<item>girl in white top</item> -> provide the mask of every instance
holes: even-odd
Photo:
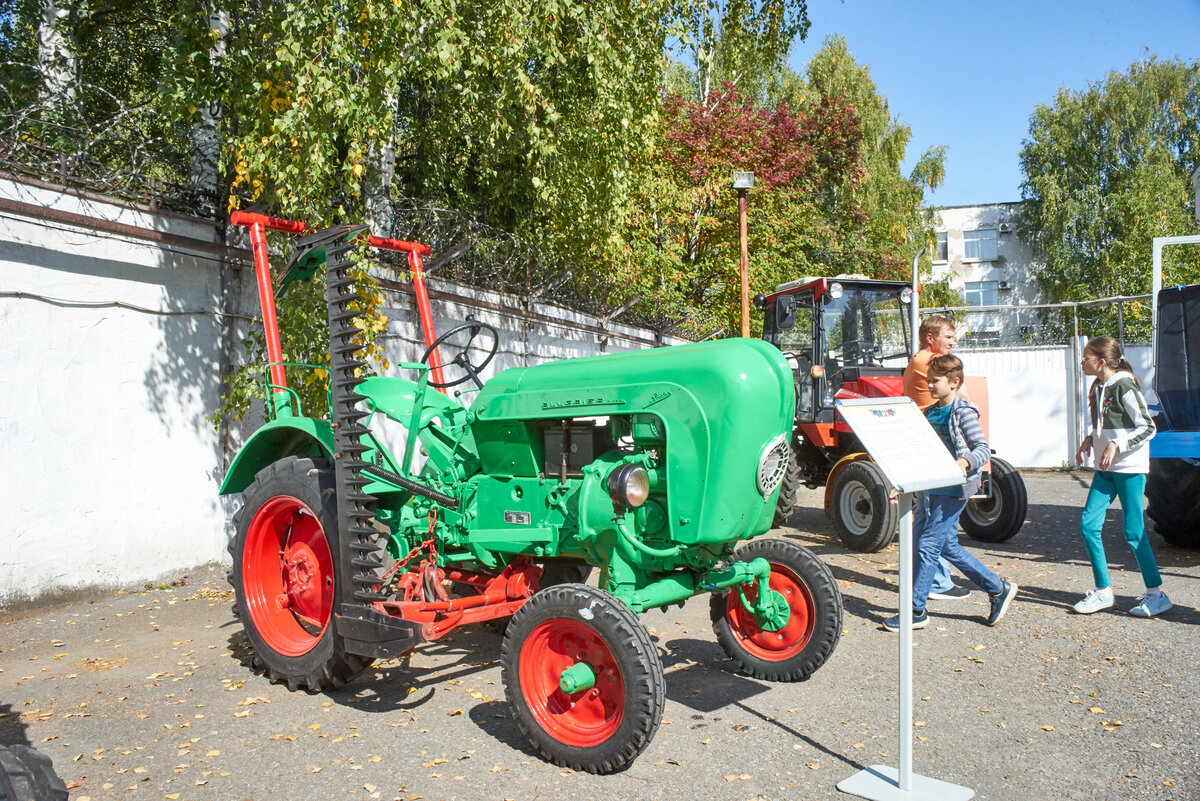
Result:
[[[1096,468],[1088,497],[1081,518],[1081,532],[1092,565],[1096,587],[1073,607],[1077,613],[1088,614],[1113,606],[1114,600],[1101,535],[1101,531],[1107,509],[1118,496],[1121,501],[1124,535],[1133,551],[1147,589],[1129,611],[1133,616],[1150,617],[1171,609],[1171,603],[1161,588],[1162,582],[1144,525],[1143,515],[1146,478],[1149,468],[1149,442],[1155,432],[1139,382],[1116,341],[1109,337],[1096,337],[1086,345],[1081,363],[1082,373],[1095,377],[1089,392],[1089,433],[1076,453],[1076,461],[1082,464],[1089,452],[1094,451]]]

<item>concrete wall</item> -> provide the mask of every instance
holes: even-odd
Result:
[[[984,375],[988,380],[989,443],[998,455],[1018,467],[1052,468],[1074,466],[1074,455],[1085,433],[1084,413],[1091,379],[1080,373],[1079,362],[1086,339],[1080,338],[1069,345],[1021,348],[979,349],[954,349],[962,360],[967,375]],[[1150,345],[1126,344],[1125,353],[1146,390],[1149,404],[1158,403],[1153,390],[1154,377]]]
[[[127,586],[218,558],[225,543],[225,512],[215,493],[221,461],[216,436],[204,417],[216,407],[220,355],[219,276],[215,229],[202,221],[144,211],[0,180],[0,271],[5,275],[0,296],[0,336],[4,356],[0,379],[0,460],[5,466],[5,480],[0,483],[0,505],[7,511],[0,552],[0,602],[95,587]],[[71,224],[73,214],[93,219],[94,225]],[[21,213],[24,206],[46,211],[40,218]],[[129,236],[134,228],[147,236]]]

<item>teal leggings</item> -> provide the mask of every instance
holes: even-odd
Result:
[[[1107,509],[1119,496],[1123,515],[1124,537],[1132,549],[1147,588],[1160,587],[1162,582],[1143,522],[1143,499],[1147,475],[1141,474],[1095,471],[1091,487],[1081,518],[1081,531],[1093,570],[1096,588],[1104,589],[1111,585],[1101,534]]]

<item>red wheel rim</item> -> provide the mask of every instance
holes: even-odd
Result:
[[[261,506],[250,523],[243,550],[242,579],[248,613],[257,632],[271,649],[284,656],[300,656],[310,651],[320,639],[330,621],[333,605],[334,581],[332,556],[320,522],[306,504],[291,496],[276,496]]]
[[[520,651],[519,671],[522,695],[533,716],[544,730],[560,742],[570,746],[585,748],[601,744],[616,732],[622,720],[625,701],[623,679],[611,650],[603,639],[588,625],[575,620],[553,619],[538,625],[525,640]],[[585,662],[594,672],[596,680],[592,688],[568,695],[559,686],[563,671],[579,662]]]
[[[771,589],[781,594],[787,601],[790,611],[788,623],[780,631],[769,631],[760,627],[752,614],[743,607],[739,592],[735,589],[728,592],[726,615],[732,631],[740,644],[752,656],[767,661],[783,661],[800,653],[811,639],[814,628],[813,600],[807,586],[795,573],[780,565],[772,563],[768,582]],[[757,584],[749,584],[741,588],[750,603],[757,597]]]

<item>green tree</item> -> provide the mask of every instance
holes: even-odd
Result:
[[[887,99],[879,93],[868,66],[858,64],[842,36],[829,36],[806,67],[808,89],[833,98],[843,97],[859,117],[862,136],[859,146],[863,172],[861,180],[839,190],[862,209],[867,221],[861,230],[842,230],[843,238],[863,237],[861,271],[878,278],[903,279],[909,275],[911,260],[921,248],[933,245],[933,209],[924,203],[924,191],[937,188],[945,178],[945,146],[935,146],[923,153],[907,177],[901,172],[900,164],[904,161],[912,134],[911,128],[892,115]]]
[[[729,84],[703,101],[685,100],[698,79],[685,65],[673,64],[667,74],[668,97],[660,147],[662,156],[644,168],[637,215],[630,218],[630,264],[645,274],[624,277],[623,285],[666,306],[675,319],[690,319],[693,333],[705,334],[720,326],[736,331],[738,257],[736,203],[728,185],[732,169],[752,169],[757,179],[749,204],[751,292],[770,291],[777,283],[803,276],[859,272],[878,278],[907,278],[910,261],[921,248],[933,246],[933,216],[924,202],[924,190],[938,186],[944,176],[944,148],[934,148],[924,154],[907,178],[899,169],[912,131],[893,117],[865,67],[858,65],[840,37],[830,38],[801,75],[778,65],[759,73],[744,73],[736,90]],[[958,303],[946,286],[927,285],[926,304]],[[788,170],[805,151],[824,169]]]
[[[1052,104],[1035,108],[1020,157],[1023,174],[1021,237],[1035,247],[1045,262],[1036,275],[1040,285],[1054,301],[1078,301],[1121,295],[1147,294],[1151,288],[1152,237],[1197,233],[1189,176],[1200,162],[1200,61],[1162,61],[1152,56],[1079,91],[1061,89]],[[1165,283],[1200,282],[1200,250],[1177,248],[1164,251]],[[1091,334],[1117,333],[1116,309],[1094,309],[1081,312]],[[1149,305],[1126,306],[1126,337],[1149,334]]]

